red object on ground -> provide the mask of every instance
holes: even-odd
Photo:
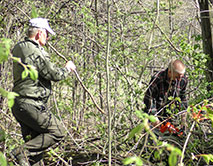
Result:
[[[168,133],[177,134],[179,136],[180,136],[184,133],[182,131],[181,133],[179,129],[174,127],[174,125],[173,125],[169,122],[168,122],[164,125],[163,123],[160,128],[161,133],[163,133],[167,130],[170,132]]]

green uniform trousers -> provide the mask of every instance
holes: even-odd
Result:
[[[51,112],[47,110],[45,106],[38,106],[27,103],[21,102],[19,100],[15,100],[15,104],[12,108],[12,112],[16,119],[19,123],[21,127],[22,135],[25,142],[23,146],[28,152],[27,151],[28,160],[30,161],[31,165],[36,165],[42,158],[43,151],[45,150],[54,144],[60,141],[65,135],[65,130],[61,123],[60,122]]]

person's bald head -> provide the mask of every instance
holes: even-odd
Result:
[[[169,78],[172,78],[172,80],[179,79],[184,76],[186,68],[182,61],[177,59],[176,60],[172,60],[169,64],[168,68],[168,72]]]

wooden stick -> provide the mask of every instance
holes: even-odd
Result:
[[[106,114],[98,105],[95,100],[93,96],[85,86],[82,81],[79,75],[75,69],[74,72],[77,78],[84,90],[88,93],[91,98],[93,102],[97,108],[101,113]],[[59,52],[49,43],[48,44],[52,50],[53,49],[55,52],[55,53],[65,60],[67,63],[68,59],[66,57]]]

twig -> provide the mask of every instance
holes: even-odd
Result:
[[[168,42],[176,52],[181,53],[183,53],[183,51],[179,50],[172,42],[166,34],[157,23],[156,25],[157,27],[160,31],[165,37]]]
[[[129,150],[126,154],[127,157],[128,155],[131,151],[132,151],[136,149],[142,138],[148,134],[150,133],[148,132],[150,132],[157,128],[162,124],[168,120],[172,118],[170,117],[168,117],[168,118],[164,120],[152,128],[151,128],[143,134],[142,134],[138,140],[138,142],[134,145],[132,149]]]
[[[60,159],[65,165],[65,166],[69,166],[69,164],[60,156],[52,149],[54,148],[50,148],[52,153]]]
[[[8,1],[8,2],[19,10],[29,19],[31,19],[29,15],[23,11],[23,10],[13,3]]]
[[[77,78],[84,90],[88,93],[91,98],[93,102],[97,108],[101,113],[105,114],[105,113],[98,105],[95,100],[93,96],[85,86],[82,81],[76,70],[74,70],[74,72]],[[65,60],[67,63],[68,59],[66,57],[59,52],[49,43],[47,44],[49,45],[51,49],[54,49],[52,50],[56,52],[55,53]]]
[[[111,20],[110,17],[111,19],[110,11],[111,7],[110,0],[107,0],[107,32],[107,40],[106,57],[106,100],[107,104],[108,118],[108,166],[110,166],[112,165],[111,160],[112,162],[112,114],[110,108],[110,85],[109,66],[110,47],[111,34],[110,29],[111,23],[110,25]]]
[[[187,145],[190,137],[192,133],[192,131],[194,127],[196,122],[194,121],[190,129],[189,134],[188,134],[185,142],[184,145],[182,152],[180,163],[181,166],[183,166],[183,161],[184,155],[186,148]]]
[[[63,126],[67,132],[70,137],[70,139],[71,137],[73,141],[77,146],[78,148],[82,148],[80,146],[75,140],[67,128],[62,119],[60,113],[57,103],[55,95],[55,92],[53,95],[53,98],[55,106],[58,116],[61,121],[61,122],[63,125]]]

